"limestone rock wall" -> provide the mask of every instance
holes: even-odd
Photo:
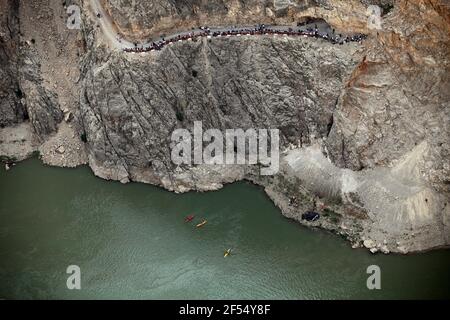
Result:
[[[20,30],[19,25],[19,2],[11,0],[5,0],[0,2],[0,127],[4,127],[10,125],[23,121],[27,114],[21,99],[23,95],[18,80],[18,73],[19,63],[18,59],[19,49],[19,34]]]
[[[301,212],[311,207],[322,211],[321,203],[339,216],[321,220],[319,226],[351,236],[352,241],[357,241],[383,246],[392,251],[422,250],[449,244],[450,213],[449,200],[450,109],[449,64],[450,12],[448,0],[348,0],[300,0],[284,1],[200,0],[166,1],[104,0],[103,4],[111,15],[119,32],[133,40],[142,40],[202,25],[221,26],[263,23],[294,24],[309,16],[324,19],[340,32],[362,32],[370,34],[364,44],[333,45],[319,39],[282,37],[234,37],[177,43],[161,51],[138,55],[124,53],[109,46],[87,1],[65,1],[66,5],[77,2],[83,9],[83,28],[78,31],[67,31],[65,7],[57,0],[18,1],[2,0],[0,6],[0,126],[7,126],[28,119],[34,135],[42,144],[43,160],[56,165],[76,165],[86,162],[85,153],[94,172],[102,178],[151,183],[176,191],[218,189],[224,184],[245,178],[265,186],[268,193],[287,216],[300,220]],[[280,128],[283,170],[275,177],[259,178],[254,168],[242,167],[174,166],[170,159],[170,135],[175,128],[189,128],[200,119],[205,128]],[[369,4],[378,4],[385,8],[381,30],[368,30],[366,11]],[[288,201],[293,195],[302,201],[299,207],[293,207]],[[63,155],[83,154],[75,162]]]
[[[429,146],[420,163],[420,174],[426,177],[436,188],[447,191],[450,178],[450,167],[449,162],[450,144],[450,9],[445,1],[421,1],[399,1],[395,10],[383,23],[383,29],[374,34],[367,42],[364,57],[346,84],[334,116],[334,124],[327,142],[328,150],[332,160],[340,166],[357,170],[379,166],[392,166],[400,157],[413,149],[422,142],[426,142]]]
[[[161,34],[175,30],[185,30],[202,25],[227,26],[234,25],[249,25],[262,23],[273,24],[285,24],[294,25],[308,17],[322,18],[326,20],[337,29],[348,32],[363,32],[367,30],[367,3],[377,3],[381,1],[365,1],[366,3],[356,0],[337,1],[325,0],[216,0],[203,1],[201,0],[149,1],[117,0],[103,0],[104,4],[116,23],[118,30],[129,38],[139,39],[157,37]]]
[[[327,137],[333,112],[343,84],[355,66],[359,57],[356,53],[359,45],[333,46],[325,41],[313,39],[298,40],[294,38],[280,39],[265,37],[260,39],[256,38],[204,39],[200,41],[177,44],[160,51],[139,56],[108,53],[100,50],[92,57],[96,59],[84,79],[81,104],[82,122],[86,131],[91,158],[107,167],[118,167],[125,175],[135,167],[145,170],[168,174],[174,170],[170,157],[170,138],[173,130],[180,127],[192,128],[194,121],[203,121],[204,129],[213,128],[280,128],[283,146],[290,144],[300,146],[309,144],[312,139]],[[160,161],[164,166],[154,167]]]

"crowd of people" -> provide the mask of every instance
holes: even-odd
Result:
[[[333,44],[337,44],[342,45],[349,42],[360,42],[366,38],[366,35],[360,34],[349,36],[344,36],[341,34],[335,34],[334,31],[330,34],[327,32],[320,32],[317,25],[313,28],[308,28],[303,30],[300,28],[295,29],[293,28],[289,28],[285,30],[281,30],[269,27],[268,27],[263,24],[250,28],[236,28],[234,27],[229,30],[213,31],[208,27],[200,27],[199,31],[182,34],[166,39],[163,37],[157,41],[150,42],[144,45],[135,43],[133,47],[122,49],[126,52],[133,52],[138,53],[156,50],[160,50],[165,47],[165,46],[176,42],[190,40],[195,41],[199,38],[204,37],[212,38],[215,37],[232,36],[255,35],[276,35],[299,36],[319,38],[330,42]]]

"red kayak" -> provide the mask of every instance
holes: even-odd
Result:
[[[186,217],[185,220],[186,224],[188,222],[191,222],[194,218],[195,216],[194,215],[190,215]]]

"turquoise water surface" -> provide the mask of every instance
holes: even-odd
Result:
[[[243,182],[230,185],[217,192],[176,194],[152,186],[134,183],[125,185],[96,178],[88,168],[67,169],[47,167],[35,158],[21,163],[9,171],[0,170],[0,298],[72,299],[76,298],[99,299],[320,299],[366,299],[450,298],[450,250],[441,250],[405,256],[397,255],[372,255],[363,249],[351,250],[349,243],[337,236],[320,230],[310,230],[284,217],[259,187]],[[381,267],[382,290],[371,291],[366,288],[366,267],[374,264]],[[68,290],[66,268],[70,265],[78,265],[81,269],[81,290]],[[184,223],[184,216],[195,213],[194,223]],[[205,217],[209,222],[202,228],[194,228]],[[233,248],[232,255],[224,259],[223,254],[227,248]]]

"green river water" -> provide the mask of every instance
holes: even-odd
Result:
[[[87,167],[72,169],[53,168],[42,165],[37,159],[30,159],[7,171],[0,169],[0,298],[76,299],[80,298],[95,299],[296,299],[365,299],[450,298],[450,250],[441,250],[405,256],[397,255],[373,255],[362,249],[352,250],[348,242],[335,235],[319,230],[311,230],[283,217],[260,188],[244,182],[230,185],[217,192],[176,194],[152,186],[134,183],[125,185],[96,178]],[[368,290],[366,286],[366,268],[374,264],[381,268],[381,290]],[[68,290],[66,267],[77,264],[81,269],[81,290]],[[184,216],[195,213],[197,223],[203,218],[209,219],[204,228],[196,229],[194,224],[184,223]],[[226,248],[233,248],[233,254],[225,259],[222,254]]]

